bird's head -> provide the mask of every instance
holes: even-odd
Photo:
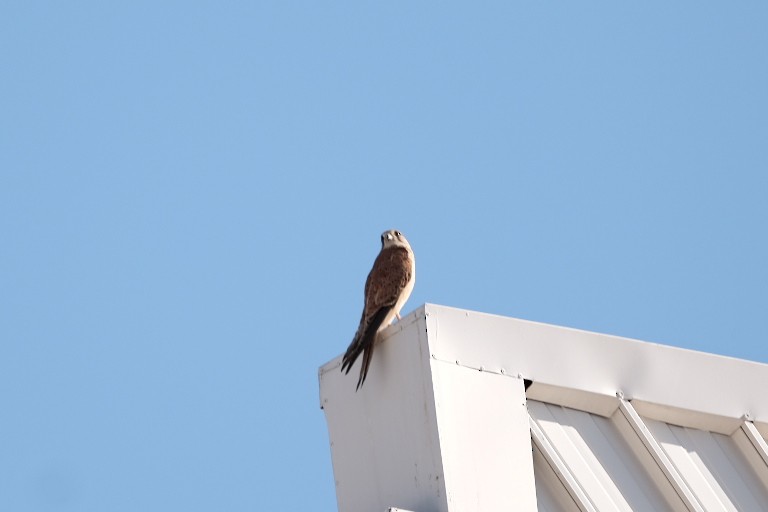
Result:
[[[410,249],[409,243],[405,237],[402,233],[396,230],[389,230],[382,233],[381,238],[382,244],[382,248],[397,247],[404,247]]]

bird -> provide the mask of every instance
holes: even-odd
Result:
[[[401,320],[400,311],[410,296],[415,282],[415,258],[409,242],[400,231],[392,229],[381,234],[381,249],[366,279],[364,291],[364,306],[359,325],[356,332],[343,357],[341,371],[348,374],[358,357],[363,355],[356,391],[360,389],[366,379],[379,333],[395,319]]]

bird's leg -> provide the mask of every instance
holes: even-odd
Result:
[[[396,317],[399,322],[401,319],[401,315],[398,313],[400,312],[396,313]]]

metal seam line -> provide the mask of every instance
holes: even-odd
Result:
[[[547,438],[541,428],[529,414],[529,420],[531,431],[533,441],[539,449],[576,504],[582,512],[598,512],[576,480],[570,470]]]
[[[744,421],[741,426],[742,429],[751,443],[762,458],[766,465],[768,465],[768,445],[760,433],[751,421]]]
[[[668,480],[687,508],[693,512],[705,512],[705,510],[700,504],[679,473],[652,434],[645,423],[631,404],[625,399],[619,396],[619,408],[623,414],[654,459]]]

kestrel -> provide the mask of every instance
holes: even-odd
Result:
[[[361,387],[367,376],[378,333],[388,326],[395,317],[400,320],[400,311],[412,292],[415,281],[415,260],[413,252],[407,239],[397,230],[384,231],[381,237],[382,247],[366,280],[364,296],[364,307],[358,329],[343,358],[341,370],[348,374],[358,357],[363,353],[363,358],[356,390]]]

